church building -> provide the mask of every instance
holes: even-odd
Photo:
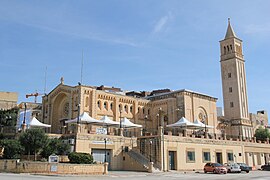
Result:
[[[74,86],[65,85],[63,77],[58,86],[42,98],[43,122],[52,126],[46,131],[56,137],[63,137],[72,147],[71,151],[91,153],[97,162],[109,162],[109,170],[133,170],[148,171],[153,169],[162,170],[185,170],[202,169],[204,164],[208,162],[217,162],[221,163],[232,162],[244,162],[251,166],[259,166],[270,160],[270,149],[269,140],[262,142],[253,137],[255,127],[253,122],[258,116],[249,115],[246,81],[245,62],[242,50],[242,41],[235,34],[229,20],[227,31],[224,39],[220,41],[220,58],[224,109],[225,115],[218,117],[216,103],[218,99],[209,95],[185,89],[179,90],[162,89],[149,92],[144,91],[136,92],[132,91],[128,92],[115,87],[78,85]],[[112,126],[79,122],[79,115],[86,113],[97,121],[105,117],[121,124],[118,126]],[[172,128],[167,126],[179,122],[183,117],[192,124],[196,122],[203,125],[202,127],[186,125]],[[127,118],[133,123],[141,126],[141,128],[132,128],[121,126],[122,118]],[[76,123],[70,124],[65,122],[78,118]],[[266,112],[264,118],[268,120]]]

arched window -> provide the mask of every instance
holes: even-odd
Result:
[[[226,47],[224,45],[224,54],[226,54]]]
[[[110,104],[110,109],[113,110],[113,103]]]
[[[128,112],[128,106],[126,105],[125,104],[124,108],[126,112],[127,114]]]
[[[109,108],[107,106],[107,102],[104,102],[104,109],[105,109]]]
[[[89,98],[87,96],[85,99],[85,107],[88,107],[89,105]]]
[[[231,44],[230,47],[231,51],[233,49]]]
[[[143,114],[145,114],[145,109],[143,107],[142,112],[143,110]]]
[[[228,53],[230,50],[228,45],[227,48]]]
[[[138,107],[138,115],[140,112],[140,107]]]
[[[99,100],[97,103],[98,108],[100,109],[101,107],[101,102]]]
[[[148,109],[148,115],[150,115],[150,109]]]
[[[119,112],[122,111],[122,104],[119,104]]]
[[[130,107],[130,111],[132,114],[133,110],[133,107],[131,105]]]

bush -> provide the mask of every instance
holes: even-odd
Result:
[[[264,141],[268,138],[270,138],[270,134],[268,129],[262,127],[258,127],[260,128],[256,129],[254,137],[255,136],[257,139],[258,140]]]
[[[4,147],[4,151],[3,158],[6,159],[13,159],[20,158],[20,155],[23,150],[23,149],[18,140],[14,140],[4,139],[6,140],[1,140],[0,142],[0,146]]]
[[[69,154],[68,157],[70,161],[70,163],[81,164],[93,164],[93,156],[87,153],[81,153],[73,152]]]
[[[35,159],[36,161],[36,157],[40,150],[46,145],[48,141],[48,137],[42,129],[36,128],[38,129],[27,129],[26,132],[22,133],[19,138],[19,140],[21,144],[24,148],[25,150],[25,154],[29,154],[29,155],[33,154],[35,155]]]
[[[41,153],[41,154],[43,158],[48,158],[49,156],[53,154],[62,155],[66,155],[69,151],[70,149],[70,145],[65,143],[60,139],[54,138],[56,139],[48,139],[48,143],[44,147]]]

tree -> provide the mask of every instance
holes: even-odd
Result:
[[[52,154],[63,155],[65,155],[70,149],[70,145],[65,143],[60,139],[55,138],[53,139],[49,139],[47,144],[46,145],[43,149],[41,153],[42,157],[47,158]]]
[[[15,126],[17,122],[17,118],[19,109],[20,108],[16,107],[11,109],[5,110],[0,110],[0,126]]]
[[[5,159],[14,159],[19,158],[21,153],[23,150],[23,149],[19,141],[15,139],[4,139],[0,141],[0,146],[4,148],[3,157]]]
[[[260,128],[256,129],[254,137],[255,135],[256,139],[264,141],[268,138],[270,138],[270,134],[268,129],[262,127],[258,127]]]
[[[39,151],[45,146],[46,146],[47,142],[48,142],[48,138],[44,131],[41,129],[27,129],[26,132],[22,133],[22,134],[19,138],[19,140],[21,144],[24,148],[25,149],[25,153],[28,153],[28,155],[33,154],[34,154],[34,160],[36,160],[36,156]]]
[[[70,161],[70,163],[81,164],[93,164],[94,160],[93,161],[93,156],[91,154],[85,153],[81,153],[73,152],[69,154],[68,157]]]

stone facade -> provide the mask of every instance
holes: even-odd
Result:
[[[113,120],[119,121],[121,116],[129,119],[134,123],[143,125],[144,129],[153,134],[157,134],[158,127],[160,126],[162,121],[164,121],[165,125],[174,123],[182,117],[185,117],[193,122],[197,119],[204,122],[209,125],[216,127],[218,123],[217,124],[216,104],[217,98],[187,90],[181,90],[159,94],[142,98],[139,98],[125,95],[123,92],[117,92],[102,90],[98,90],[98,88],[90,86],[68,86],[61,83],[52,91],[48,95],[43,97],[43,110],[44,122],[52,125],[50,132],[55,133],[62,133],[61,129],[64,125],[64,121],[68,119],[73,119],[78,116],[77,107],[80,103],[80,114],[83,112],[87,112],[92,118],[99,119],[106,115]],[[89,133],[95,133],[95,127],[84,127],[84,130]],[[134,130],[135,135],[139,133],[139,130]],[[111,128],[110,133],[116,133]],[[68,131],[73,130],[69,126]],[[215,128],[210,132],[214,133]]]
[[[0,109],[5,110],[13,108],[17,106],[18,97],[18,93],[14,92],[0,92]]]
[[[217,117],[216,103],[217,98],[204,94],[184,89],[173,91],[167,89],[157,90],[150,92],[125,92],[119,88],[100,86],[101,87],[83,85],[71,86],[63,84],[65,79],[61,78],[61,83],[42,99],[42,111],[43,122],[53,125],[47,133],[53,133],[55,137],[61,136],[72,145],[72,151],[91,153],[100,163],[109,162],[109,170],[130,170],[151,171],[157,168],[163,170],[188,170],[201,169],[206,162],[214,162],[225,163],[230,161],[235,162],[244,162],[251,166],[259,166],[269,161],[270,147],[268,138],[265,142],[257,141],[253,136],[254,132],[258,125],[268,121],[267,113],[262,111],[254,115],[248,113],[248,104],[246,84],[245,65],[242,50],[242,41],[236,37],[229,23],[225,39],[220,42],[221,54],[221,69],[225,116]],[[118,127],[108,128],[108,134],[97,134],[97,128],[102,128],[95,125],[83,124],[65,124],[65,120],[78,118],[76,117],[86,111],[93,118],[100,119],[105,115],[116,122],[125,117],[129,119],[134,123],[142,125],[142,128],[132,129],[125,129],[124,134],[120,133]],[[203,129],[203,133],[198,134],[196,130],[183,131],[179,129],[166,128],[166,125],[177,122],[183,116],[192,122],[198,120],[214,128]],[[153,161],[153,167],[148,167],[149,161]]]

